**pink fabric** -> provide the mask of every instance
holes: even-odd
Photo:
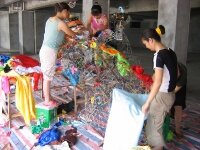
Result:
[[[8,77],[2,77],[2,81],[1,79],[2,83],[2,88],[5,93],[6,94],[10,93],[10,88],[9,81]]]
[[[92,16],[91,25],[92,30],[93,28],[93,32],[99,31],[103,29],[104,27],[105,22],[107,18],[106,17],[105,15],[101,15],[101,18],[97,19],[96,18]]]

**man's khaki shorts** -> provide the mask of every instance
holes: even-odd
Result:
[[[147,118],[146,133],[148,144],[154,147],[158,147],[165,146],[165,143],[163,137],[163,125],[166,114],[168,113],[172,106],[175,100],[175,94],[174,92],[166,93],[162,92],[158,92],[158,93],[155,97],[150,106],[148,120]]]

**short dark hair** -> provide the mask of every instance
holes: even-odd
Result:
[[[100,5],[96,4],[94,5],[93,5],[91,9],[91,13],[93,16],[97,16],[102,13],[102,9]]]
[[[68,12],[70,9],[70,8],[68,4],[64,2],[60,2],[62,3],[56,3],[55,6],[55,12],[58,13],[56,12],[61,12],[66,9]]]
[[[144,40],[148,41],[149,38],[152,38],[159,42],[161,41],[161,39],[160,35],[164,35],[165,33],[165,27],[162,25],[160,25],[155,29],[149,28],[151,29],[147,29],[143,31],[142,35],[141,39],[142,37],[142,40]],[[160,30],[160,34],[155,30],[158,28]]]

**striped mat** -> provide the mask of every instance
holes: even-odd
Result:
[[[184,118],[183,126],[183,130],[184,138],[180,140],[175,137],[171,142],[167,143],[168,146],[170,150],[200,150],[200,115],[200,110],[199,112],[200,105],[199,103],[191,102],[187,102],[187,108],[184,112],[188,115]],[[104,112],[100,115],[96,117],[95,121],[90,124],[86,126],[79,126],[77,127],[79,135],[78,137],[78,141],[75,146],[73,146],[72,150],[102,150],[102,146],[103,138],[105,133],[107,120],[108,120],[109,109],[110,108],[105,106],[105,112]],[[37,136],[33,135],[27,126],[25,126],[24,125],[24,123],[23,118],[20,117],[16,118],[12,121],[12,127],[11,129],[5,128],[2,129],[6,132],[12,131],[11,132],[10,137],[8,137],[8,139],[12,146],[14,150],[30,150],[30,149],[37,140]],[[40,93],[38,92],[34,92],[35,97],[38,103],[42,101],[40,97]],[[61,79],[61,80],[54,81],[60,85],[64,85],[68,84]],[[11,111],[16,111],[14,107],[14,105],[12,105],[11,109],[13,110]],[[65,90],[58,90],[60,91],[55,90],[55,92],[62,92]],[[171,125],[173,131],[173,125],[174,127],[173,121],[172,121]],[[19,130],[19,126],[24,126],[23,128]],[[141,139],[141,143],[145,139]],[[143,132],[141,137],[143,137]],[[58,93],[61,94],[63,93]],[[1,140],[0,143],[1,145]]]
[[[167,144],[170,150],[200,150],[200,128],[199,130],[200,122],[200,113],[198,109],[200,104],[196,103],[188,103],[188,109],[184,112],[186,112],[187,116],[184,120],[183,127],[184,125],[183,130],[184,138],[179,140],[175,137],[172,142],[168,143]],[[12,121],[12,125],[11,134],[9,140],[15,150],[29,150],[37,140],[35,136],[30,132],[29,128],[25,126],[23,129],[19,129],[19,127],[24,125],[24,120],[20,117],[17,118]],[[95,125],[93,125],[88,127],[82,126],[78,127],[78,132],[81,136],[78,136],[78,141],[74,147],[71,149],[76,150],[102,150],[102,146],[103,136],[97,132],[97,131],[93,126]],[[172,124],[171,123],[173,129],[173,122]],[[9,129],[4,129],[7,130]]]

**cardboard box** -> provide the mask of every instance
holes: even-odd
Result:
[[[37,120],[40,124],[41,126],[45,128],[49,128],[51,125],[57,121],[57,107],[51,107],[43,105],[43,103],[40,103],[36,105],[36,114]]]

